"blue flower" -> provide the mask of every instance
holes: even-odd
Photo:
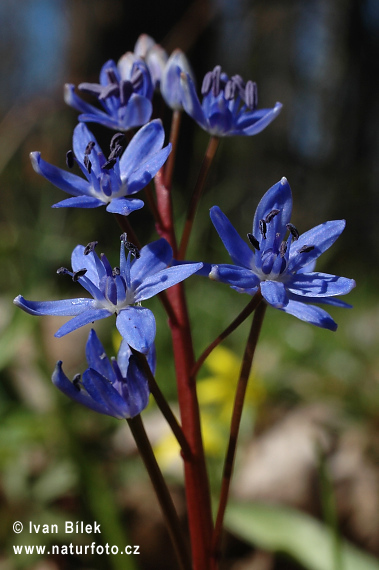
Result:
[[[79,123],[74,130],[73,139],[73,151],[67,152],[67,163],[70,168],[76,161],[86,179],[51,165],[43,160],[39,152],[32,152],[30,156],[34,170],[46,178],[56,186],[73,196],[52,206],[57,208],[64,207],[93,208],[106,205],[106,211],[126,215],[133,211],[142,208],[144,204],[142,200],[130,197],[146,186],[165,162],[171,150],[171,143],[163,148],[164,140],[164,131],[160,120],[154,120],[143,127],[136,133],[125,150],[123,145],[124,137],[121,133],[114,135],[111,142],[111,150],[108,160],[104,155],[94,137],[85,124]]]
[[[112,60],[107,61],[102,68],[100,74],[100,83],[81,83],[78,87],[79,91],[95,96],[103,109],[97,108],[81,99],[75,92],[75,86],[71,84],[65,84],[64,96],[65,102],[82,113],[78,119],[83,122],[94,122],[118,131],[127,131],[132,128],[143,125],[149,121],[152,113],[152,105],[151,101],[154,89],[150,74],[146,64],[143,59],[138,57],[129,51],[121,57],[117,64]]]
[[[276,103],[274,108],[268,109],[257,109],[258,97],[256,83],[249,80],[246,84],[240,75],[234,75],[231,79],[222,71],[220,66],[216,66],[213,71],[208,72],[204,78],[201,91],[203,98],[202,103],[199,101],[194,84],[190,76],[186,73],[181,73],[182,103],[185,110],[202,128],[210,134],[218,137],[238,135],[248,136],[258,134],[278,115],[282,107],[281,103]]]
[[[89,408],[99,413],[115,417],[119,419],[131,418],[139,414],[147,406],[150,392],[147,380],[137,358],[133,355],[129,346],[124,340],[122,342],[116,359],[109,360],[101,343],[94,330],[91,330],[86,346],[86,355],[89,367],[81,376],[77,374],[71,382],[64,373],[61,360],[58,362],[53,373],[52,380],[59,390],[72,399]],[[150,367],[154,374],[155,366],[155,351],[153,346],[147,356]]]
[[[182,281],[200,269],[203,264],[199,263],[168,267],[172,260],[172,249],[166,240],[162,238],[144,247],[140,251],[127,240],[123,233],[120,254],[120,266],[112,268],[104,253],[99,258],[94,249],[97,242],[93,242],[86,246],[78,245],[72,252],[72,272],[64,268],[58,269],[57,273],[70,275],[74,281],[79,283],[94,297],[49,301],[28,301],[20,295],[13,300],[15,304],[32,315],[57,315],[73,317],[56,332],[55,336],[60,337],[87,324],[116,314],[116,325],[121,335],[132,348],[146,354],[154,342],[156,328],[154,315],[150,310],[141,306],[141,302]],[[125,256],[125,247],[129,249],[129,254]],[[132,253],[135,257],[132,261]]]
[[[150,37],[146,33],[139,36],[134,48],[134,53],[145,60],[150,72],[155,89],[160,89],[161,94],[167,105],[174,110],[183,110],[180,80],[182,72],[188,74],[193,82],[195,81],[192,69],[186,55],[179,49],[175,49],[169,57],[165,50]]]
[[[267,303],[302,320],[327,329],[336,330],[337,325],[327,312],[312,303],[322,303],[342,307],[350,307],[334,296],[348,294],[355,285],[354,280],[314,271],[315,260],[332,245],[342,232],[345,226],[345,220],[328,221],[300,235],[294,226],[290,222],[292,207],[291,189],[286,179],[282,180],[269,189],[260,202],[254,217],[252,233],[247,235],[252,248],[239,235],[228,219],[216,205],[210,212],[212,221],[232,260],[235,265],[213,265],[209,277],[214,280],[228,283],[234,290],[252,295],[259,290]]]

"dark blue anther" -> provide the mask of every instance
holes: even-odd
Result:
[[[126,105],[134,91],[132,83],[130,81],[126,81],[122,80],[120,84],[120,101],[121,105]]]
[[[250,80],[246,83],[245,92],[245,102],[247,106],[251,109],[253,109],[257,107],[258,99],[257,87],[256,83]]]
[[[71,273],[68,269],[64,267],[59,267],[61,268],[57,269],[56,273],[59,275],[69,274]]]
[[[80,374],[76,374],[73,379],[72,383],[77,390],[80,391],[81,389],[80,384],[81,376]]]
[[[282,241],[279,248],[280,257],[284,257],[285,254],[287,250],[287,243],[286,241]]]
[[[296,227],[291,223],[287,223],[286,226],[287,228],[290,232],[292,236],[295,241],[298,240],[299,236],[299,233]]]
[[[116,158],[110,158],[101,166],[102,170],[108,170],[112,169],[116,162]]]
[[[84,157],[84,164],[87,169],[87,170],[89,174],[91,173],[92,165],[92,164],[87,154]]]
[[[252,235],[254,234],[248,233],[247,236],[249,241],[253,246],[256,250],[260,250],[259,243],[259,241]]]
[[[299,253],[307,253],[311,251],[316,247],[312,245],[303,245],[298,252]]]
[[[118,81],[115,73],[113,69],[109,68],[105,71],[108,78],[109,82],[114,84],[118,84]]]
[[[230,100],[234,99],[236,91],[236,84],[232,81],[234,80],[228,80],[225,86],[224,92],[224,96],[226,100]]]
[[[107,86],[103,87],[103,88],[99,96],[99,100],[103,100],[113,96],[119,97],[120,93],[119,85],[111,83]]]
[[[93,241],[88,243],[84,250],[84,255],[88,255],[89,253],[93,252],[98,243],[98,241]]]
[[[69,169],[73,168],[74,164],[74,155],[72,150],[68,150],[66,154],[66,163]]]
[[[210,71],[205,74],[203,81],[201,90],[201,94],[204,96],[208,94],[210,92],[212,85],[213,76],[213,72]]]
[[[93,141],[89,141],[87,145],[85,151],[85,155],[89,155],[94,147],[96,143]]]
[[[121,145],[121,146],[125,146],[125,135],[122,133],[116,133],[112,138],[110,142],[110,149],[112,150],[118,146]]]
[[[212,73],[212,94],[215,98],[219,95],[220,91],[220,84],[221,66],[215,66],[215,67]]]
[[[266,215],[265,220],[266,224],[270,223],[271,221],[280,211],[279,209],[273,209]]]
[[[120,275],[120,268],[118,267],[114,267],[112,272],[112,276],[114,277],[118,275]]]
[[[264,239],[266,239],[267,231],[267,225],[265,220],[261,219],[260,221],[259,219],[259,228],[262,235]]]
[[[78,281],[80,277],[84,276],[86,274],[87,270],[88,269],[84,268],[73,273],[72,279],[75,283],[76,282]]]

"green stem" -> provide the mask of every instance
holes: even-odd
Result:
[[[226,455],[224,465],[219,504],[214,531],[212,539],[212,570],[217,569],[217,564],[220,554],[220,544],[222,532],[224,516],[227,504],[236,450],[239,431],[245,396],[247,385],[251,370],[252,363],[263,321],[267,305],[263,300],[257,306],[252,323],[243,358],[240,375],[236,392],[232,417],[229,441]]]
[[[188,210],[182,237],[179,248],[178,259],[184,259],[186,252],[192,228],[197,207],[203,191],[204,185],[220,141],[219,137],[211,136],[200,170],[191,199]]]
[[[247,305],[239,314],[227,328],[221,333],[217,337],[203,352],[196,362],[191,372],[191,376],[195,377],[206,359],[213,350],[215,348],[226,338],[255,310],[257,306],[260,302],[262,298],[260,291],[258,291]]]
[[[188,553],[188,546],[184,538],[181,528],[181,524],[166,484],[155,457],[142,422],[141,415],[135,417],[127,420],[133,436],[151,480],[165,519],[166,523],[178,560],[179,566],[181,570],[191,570],[191,565]]]

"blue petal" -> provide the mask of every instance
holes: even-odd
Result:
[[[355,281],[347,278],[323,273],[314,273],[306,274],[300,273],[295,276],[291,283],[287,285],[289,291],[297,295],[316,297],[324,297],[348,294],[355,286]]]
[[[292,194],[287,179],[283,177],[280,181],[271,187],[264,195],[260,201],[256,210],[254,218],[252,232],[254,237],[262,243],[266,241],[265,248],[273,247],[273,242],[278,232],[280,235],[279,239],[282,240],[287,231],[286,224],[290,222],[292,209]],[[271,211],[276,209],[280,210],[279,214],[274,217],[267,225],[267,238],[265,241],[261,236],[259,222],[267,216]]]
[[[223,264],[221,265],[212,265],[212,269],[208,276],[212,280],[223,282],[238,288],[238,290],[255,288],[260,284],[260,280],[251,270],[232,265]]]
[[[89,196],[78,196],[66,199],[54,204],[52,207],[55,208],[69,207],[84,208],[94,208],[104,206],[104,202],[96,198]]]
[[[108,412],[104,406],[93,400],[89,394],[82,389],[80,390],[67,378],[62,369],[62,361],[58,361],[52,376],[52,382],[59,390],[67,396],[85,406],[99,413],[107,414]]]
[[[126,148],[120,159],[120,168],[121,178],[124,180],[128,179],[131,173],[138,168],[141,163],[144,163],[162,149],[164,142],[165,135],[162,123],[159,119],[155,119],[143,127],[135,134]]]
[[[95,331],[91,329],[86,345],[86,356],[89,367],[93,369],[106,378],[113,384],[117,379],[112,364],[107,356],[103,346],[97,336]]]
[[[118,82],[119,82],[121,78],[120,75],[117,65],[114,60],[110,59],[104,63],[100,71],[99,77],[100,83],[102,86],[106,86],[110,83],[107,71],[108,70],[112,71],[116,78]]]
[[[156,327],[154,315],[149,309],[135,306],[129,306],[120,312],[116,320],[116,325],[121,335],[130,346],[139,352],[146,354],[154,343],[156,331]]]
[[[126,378],[129,364],[129,359],[132,353],[129,344],[124,340],[126,339],[122,339],[120,345],[117,355],[117,363],[120,369],[121,373],[124,378]]]
[[[141,413],[146,407],[148,405],[150,392],[146,377],[140,366],[138,359],[132,355],[129,361],[129,366],[127,376],[126,383],[121,386],[126,388],[123,392],[123,396],[127,402],[129,417],[133,417]]]
[[[337,330],[337,325],[335,322],[327,312],[321,308],[313,305],[308,305],[301,302],[290,300],[286,306],[280,309],[281,310],[313,325],[333,331]]]
[[[317,226],[301,235],[297,241],[292,244],[289,259],[288,271],[296,271],[316,259],[333,244],[342,232],[346,224],[345,220],[335,220],[326,222]],[[315,248],[308,252],[299,253],[301,248],[305,246],[312,246]]]
[[[143,247],[140,251],[140,257],[133,262],[130,273],[132,284],[135,289],[146,278],[166,268],[172,262],[172,249],[168,242],[163,237]]]
[[[284,284],[280,282],[274,281],[261,281],[261,291],[262,295],[267,302],[271,305],[276,308],[281,308],[285,307],[288,303],[288,298],[286,290]]]
[[[73,137],[73,150],[76,157],[81,163],[84,163],[84,158],[88,143],[93,142],[95,144],[89,156],[91,160],[92,165],[92,169],[96,170],[96,175],[99,176],[100,174],[100,168],[98,162],[98,155],[103,153],[94,136],[84,123],[78,123],[74,130]]]
[[[132,94],[126,106],[119,108],[118,119],[121,129],[126,130],[143,125],[149,121],[152,113],[152,102],[147,98],[136,94]]]
[[[182,103],[183,107],[188,114],[205,130],[207,130],[208,124],[202,108],[197,95],[195,86],[191,78],[187,73],[183,72],[180,77],[181,93]]]
[[[74,196],[88,195],[90,191],[90,186],[88,181],[72,173],[51,165],[43,160],[39,152],[32,152],[30,155],[31,162],[34,170],[60,189]]]
[[[89,122],[96,123],[111,129],[121,131],[128,130],[129,127],[125,129],[123,125],[120,122],[117,117],[115,118],[101,111],[94,108],[96,112],[88,113],[84,113],[78,116],[78,120],[84,122]]]
[[[128,180],[128,195],[133,194],[145,187],[160,169],[166,161],[172,149],[171,142],[165,148],[158,152],[152,157],[142,164],[131,173]]]
[[[119,198],[116,198],[111,201],[106,208],[107,212],[113,213],[117,213],[126,216],[132,212],[141,209],[144,205],[143,201],[139,199],[134,199],[123,197]]]
[[[127,405],[123,398],[116,390],[109,381],[96,371],[97,370],[89,369],[84,372],[82,379],[83,386],[94,401],[105,410],[103,413],[110,415],[119,419],[123,419],[129,417],[129,410]]]
[[[253,260],[255,255],[246,242],[242,239],[229,220],[217,205],[210,209],[210,217],[216,229],[233,262],[248,269],[252,268],[254,264]]]
[[[282,107],[282,103],[276,102],[274,109],[262,109],[263,115],[259,120],[255,120],[254,123],[248,126],[240,127],[240,133],[245,135],[250,136],[260,133],[264,129],[277,117],[280,112]]]
[[[182,281],[197,272],[202,267],[202,263],[196,263],[192,264],[187,264],[179,266],[175,266],[159,271],[159,272],[144,279],[141,285],[136,288],[134,297],[136,302],[139,302],[148,299],[166,289]]]
[[[82,113],[90,114],[96,116],[102,113],[97,108],[81,99],[75,92],[75,86],[72,84],[65,84],[64,89],[64,101],[70,106],[74,108]]]
[[[291,300],[308,304],[317,303],[325,304],[336,307],[341,308],[345,308],[349,309],[353,306],[335,297],[325,297],[321,298],[317,297],[303,297],[299,298],[299,296],[288,291],[288,296],[290,300]]]
[[[107,317],[113,314],[105,309],[98,309],[88,308],[87,310],[76,316],[72,319],[66,323],[56,332],[54,336],[59,338],[83,326],[93,322]]]
[[[71,257],[71,263],[73,271],[76,272],[83,268],[87,269],[86,277],[99,289],[101,279],[106,276],[106,272],[104,266],[99,258],[95,252],[91,252],[87,255],[84,255],[85,246],[79,245],[74,248]]]
[[[93,299],[84,298],[50,301],[29,301],[25,299],[19,294],[13,301],[14,304],[29,314],[39,316],[43,315],[62,316],[75,316],[80,314],[90,308],[94,302]]]

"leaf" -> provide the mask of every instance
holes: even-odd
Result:
[[[255,503],[245,504],[229,503],[225,519],[225,525],[227,529],[247,542],[253,545],[266,550],[283,552],[289,555],[299,562],[308,570],[336,570],[335,559],[333,548],[333,534],[327,526],[306,514],[286,507]],[[379,561],[370,555],[360,550],[345,540],[341,540],[342,570],[379,570]]]

